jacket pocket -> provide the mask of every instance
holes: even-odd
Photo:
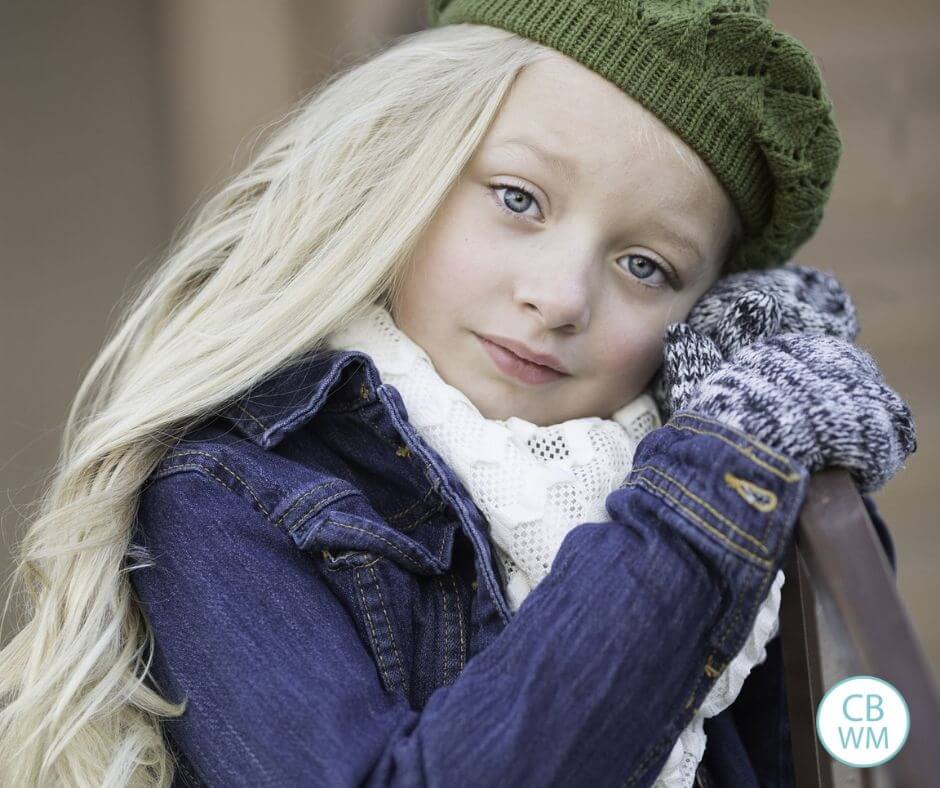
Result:
[[[391,526],[372,510],[364,496],[355,495],[347,497],[303,522],[302,526],[291,531],[292,538],[299,548],[306,551],[326,551],[325,557],[328,561],[355,564],[367,562],[368,555],[384,557],[414,573],[427,576],[440,574],[449,571],[457,523],[440,518],[432,523],[425,523],[420,532],[421,538]]]
[[[328,504],[301,514],[289,532],[297,548],[322,557],[323,577],[353,617],[362,640],[375,660],[377,673],[385,690],[404,697],[412,708],[420,709],[437,687],[452,682],[468,660],[470,636],[471,596],[466,583],[454,573],[458,562],[454,558],[459,523],[442,508],[426,507],[424,511],[408,510],[407,519],[392,513],[388,520],[376,511],[367,497],[356,491],[333,497]],[[400,529],[389,523],[408,520]]]

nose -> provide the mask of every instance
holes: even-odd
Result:
[[[545,328],[557,328],[573,331],[582,331],[589,325],[591,309],[591,276],[596,271],[587,254],[576,259],[570,256],[567,261],[557,264],[543,258],[543,266],[526,266],[524,272],[517,278],[515,300],[527,310],[535,312]]]

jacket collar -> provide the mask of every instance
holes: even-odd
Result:
[[[320,349],[304,356],[297,362],[273,374],[230,403],[221,413],[246,438],[265,449],[269,449],[313,418],[329,398],[330,406],[348,410],[374,401],[395,409],[389,421],[392,429],[405,429],[398,426],[407,423],[407,410],[393,386],[385,386],[384,396],[379,396],[379,388],[384,386],[372,358],[360,350]],[[477,570],[489,591],[488,603],[506,624],[512,615],[500,587],[487,534],[489,529],[481,510],[460,500],[468,495],[455,474],[415,432],[409,437],[402,431],[403,439],[424,459],[417,461],[411,452],[402,453],[421,476],[424,485],[457,512],[464,531],[475,547]],[[445,530],[445,542],[435,549],[437,555],[450,555],[457,521],[450,519]],[[447,565],[427,564],[436,572],[449,565],[449,558]],[[424,527],[430,526],[433,520],[427,519]],[[418,444],[425,446],[423,454]]]
[[[347,404],[354,402],[361,404],[377,401],[376,389],[382,384],[378,371],[370,356],[363,352],[352,350],[319,349],[307,354],[288,366],[277,371],[240,396],[223,409],[221,415],[231,421],[240,433],[263,448],[269,449],[313,418],[328,398]]]

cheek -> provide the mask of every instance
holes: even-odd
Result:
[[[630,318],[623,318],[624,308],[621,304],[604,313],[604,324],[615,327],[603,333],[603,339],[598,342],[595,369],[606,370],[599,376],[619,386],[624,380],[637,381],[645,385],[661,366],[663,360],[664,336],[668,324],[684,321],[695,300],[698,296],[698,292],[683,292],[665,304],[658,304],[647,309],[638,307],[630,311]]]
[[[449,309],[460,293],[471,289],[474,277],[472,265],[466,250],[454,246],[448,251],[442,248],[428,248],[415,255],[415,259],[403,278],[395,300],[395,312],[402,324],[418,315]]]
[[[473,243],[469,242],[454,245],[442,250],[429,259],[425,276],[428,288],[432,289],[437,297],[453,302],[461,302],[485,292],[492,280],[486,257],[481,250],[475,249]]]
[[[416,252],[415,263],[409,274],[406,287],[413,298],[421,294],[442,303],[462,303],[477,295],[485,295],[498,280],[499,271],[505,269],[500,264],[501,254],[481,232],[468,232],[465,228],[475,226],[470,216],[454,219],[431,236]]]
[[[610,336],[602,343],[597,368],[609,370],[609,376],[619,380],[651,376],[662,362],[664,324],[662,325],[657,321],[638,322],[639,324]]]

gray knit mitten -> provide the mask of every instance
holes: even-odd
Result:
[[[885,382],[872,356],[848,340],[819,333],[783,333],[756,341],[733,352],[729,360],[724,360],[714,342],[686,324],[673,324],[668,332],[671,352],[711,362],[713,366],[682,405],[681,410],[696,413],[743,431],[807,467],[810,472],[834,466],[848,469],[864,494],[878,489],[899,470],[917,445],[911,408]]]
[[[849,295],[831,274],[792,262],[773,269],[744,271],[720,278],[693,306],[685,322],[698,332],[712,340],[707,352],[715,350],[726,360],[736,350],[761,338],[783,333],[801,332],[818,333],[854,340],[859,332],[855,307]],[[678,408],[713,366],[694,356],[666,353],[666,360],[654,379],[651,390],[664,418]]]

